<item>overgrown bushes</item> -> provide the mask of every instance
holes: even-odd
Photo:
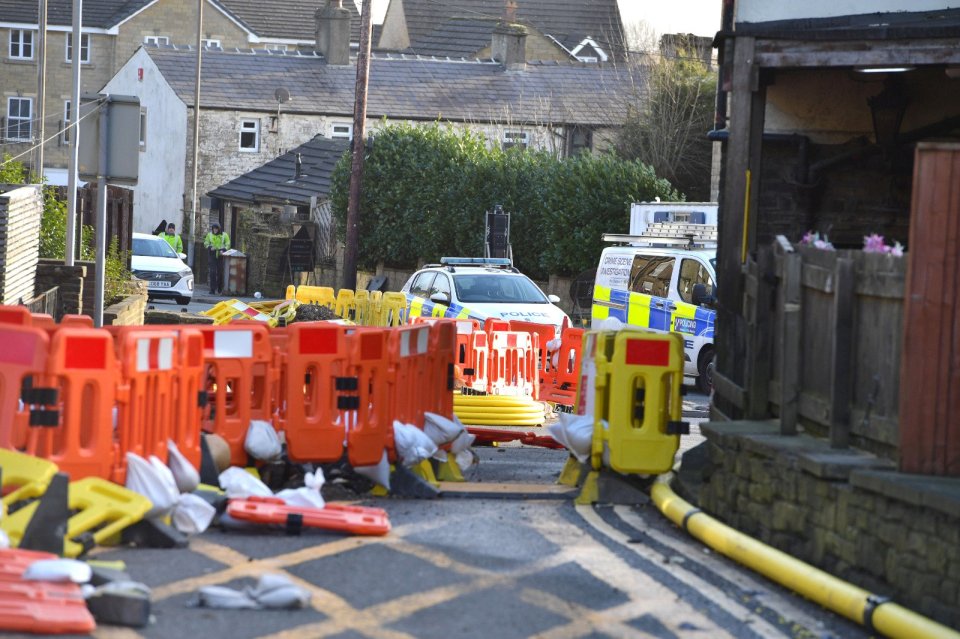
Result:
[[[360,261],[368,269],[381,261],[392,266],[412,267],[419,261],[433,261],[444,255],[482,256],[485,211],[500,203],[511,215],[511,238],[516,266],[532,277],[544,278],[551,274],[571,275],[595,266],[602,247],[601,234],[628,231],[630,203],[659,199],[673,202],[680,197],[667,181],[658,179],[650,167],[608,155],[583,154],[560,161],[547,152],[489,149],[482,135],[435,124],[421,127],[403,124],[380,129],[367,151],[361,202]],[[332,176],[331,197],[340,236],[344,235],[351,158],[349,152],[340,160]]]

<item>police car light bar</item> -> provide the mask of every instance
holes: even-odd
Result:
[[[490,258],[468,257],[441,257],[440,264],[446,266],[484,265],[489,266],[512,266],[511,260],[507,258]]]

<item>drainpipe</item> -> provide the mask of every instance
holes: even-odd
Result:
[[[734,0],[723,0],[721,19],[721,31],[717,35],[715,42],[720,41],[724,46],[720,46],[718,61],[718,77],[714,127],[714,131],[720,131],[726,127],[727,117],[727,98],[728,92],[723,89],[724,83],[724,74],[725,44],[732,36],[734,21]]]

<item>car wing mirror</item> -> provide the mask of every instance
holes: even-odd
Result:
[[[446,304],[450,304],[450,298],[447,293],[437,292],[439,293],[434,293],[430,296],[430,300],[435,303]]]
[[[182,260],[186,260],[187,259],[187,255],[184,253],[178,253],[178,257]]]
[[[559,304],[561,300],[560,297],[554,294],[551,294],[547,296],[548,300],[553,304]]]

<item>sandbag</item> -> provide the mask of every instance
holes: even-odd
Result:
[[[173,440],[168,440],[167,445],[169,454],[168,465],[172,473],[178,489],[181,493],[191,493],[199,486],[200,480],[199,472],[186,458],[179,450]]]
[[[438,446],[442,446],[451,442],[459,436],[459,434],[465,430],[463,425],[441,415],[430,412],[424,412],[425,424],[423,431]]]
[[[204,532],[210,525],[216,513],[216,508],[201,497],[190,493],[182,494],[172,512],[172,523],[177,530],[186,534],[198,534]]]
[[[438,447],[433,440],[417,427],[395,420],[393,424],[394,428],[394,439],[396,452],[403,465],[410,467],[414,466],[431,457],[436,453]]]
[[[589,415],[574,415],[567,413],[559,413],[559,422],[546,426],[550,435],[570,451],[581,463],[585,462],[590,458],[593,434],[593,417]]]
[[[134,453],[126,452],[127,471],[125,487],[149,499],[152,505],[145,518],[149,519],[168,514],[176,503],[179,495],[174,481],[168,469],[160,462],[160,466],[167,470],[166,474],[159,472],[156,465]]]
[[[264,483],[244,470],[238,467],[230,467],[219,475],[219,482],[220,486],[225,492],[228,498],[236,498],[241,499],[253,496],[272,497],[273,493]]]
[[[282,453],[282,446],[278,434],[270,423],[262,420],[251,420],[244,443],[244,448],[247,453],[256,459],[264,461],[271,461],[280,457]]]
[[[386,451],[384,451],[379,463],[375,465],[363,466],[359,466],[352,468],[356,473],[364,477],[389,490],[390,488],[390,466]]]
[[[304,478],[304,486],[296,489],[285,489],[278,492],[275,497],[283,499],[286,504],[291,506],[321,508],[325,507],[325,502],[321,494],[321,489],[325,481],[322,469],[318,469],[314,472],[307,472]]]

